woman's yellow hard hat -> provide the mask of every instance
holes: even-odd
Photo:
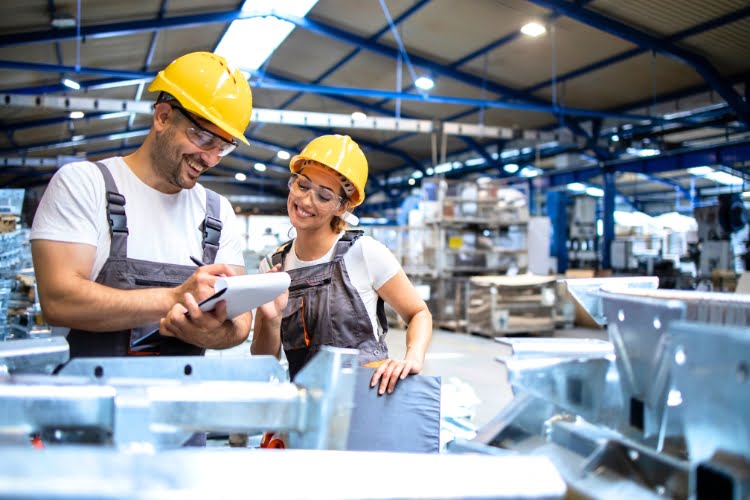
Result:
[[[324,135],[313,140],[297,155],[290,160],[290,170],[295,173],[302,169],[304,161],[315,161],[333,170],[339,174],[345,193],[354,208],[363,202],[365,197],[365,187],[368,175],[368,161],[358,145],[349,135]]]
[[[193,52],[177,58],[158,74],[148,88],[149,91],[162,91],[171,95],[187,110],[207,120],[244,143],[249,144],[243,133],[249,124],[252,111],[252,94],[249,84],[239,69],[229,64],[226,59],[219,55],[207,52]]]

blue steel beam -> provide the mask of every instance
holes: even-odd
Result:
[[[684,49],[674,44],[657,39],[643,32],[612,19],[592,11],[578,7],[564,0],[528,0],[531,2],[559,13],[578,21],[631,42],[646,49],[654,51],[676,59],[692,68],[703,77],[706,81],[735,111],[743,122],[750,125],[750,106],[732,87],[711,64],[707,59]]]
[[[358,46],[316,78],[312,83],[320,83],[361,52],[361,48]],[[410,17],[432,0],[420,0],[405,11],[392,22],[397,26]],[[374,42],[390,30],[390,25],[386,25],[373,35],[368,38],[368,42]],[[305,93],[300,92],[291,97],[280,106],[280,109],[284,109],[295,101]]]
[[[686,169],[691,167],[709,165],[731,165],[745,161],[750,157],[750,140],[739,141],[697,148],[688,148],[666,152],[656,156],[625,160],[611,160],[603,165],[613,168],[616,172],[629,172],[651,174]],[[586,182],[591,178],[602,174],[603,170],[599,167],[587,167],[575,169],[566,169],[542,175],[549,176],[552,187],[572,182]]]
[[[648,50],[643,48],[635,48],[615,55],[555,77],[556,78],[546,80],[525,88],[524,91],[532,93],[547,87],[553,84],[553,82],[560,83],[581,76],[585,74],[611,65],[648,52]],[[736,11],[732,12],[686,29],[672,35],[659,39],[664,43],[673,43],[681,40],[737,21],[750,15],[750,6]]]
[[[64,29],[25,33],[16,33],[0,36],[0,47],[73,39],[80,35],[84,38],[93,38],[121,36],[167,29],[193,27],[213,23],[224,23],[239,19],[257,17],[262,14],[233,10],[220,12],[204,13],[199,15],[177,16],[160,19],[153,19],[88,26],[81,26],[80,33],[73,29]],[[301,28],[332,38],[395,60],[398,54],[397,50],[326,24],[308,19],[272,13],[275,17],[285,20]],[[470,85],[482,88],[482,80],[473,75],[440,65],[422,57],[414,56],[412,60],[414,64],[425,68],[436,74],[444,75]],[[509,87],[495,83],[487,84],[488,90],[511,98],[538,104],[548,104],[546,101]]]

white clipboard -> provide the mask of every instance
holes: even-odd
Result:
[[[200,302],[198,307],[205,312],[212,311],[220,301],[226,301],[227,307],[227,318],[232,319],[257,307],[273,300],[289,288],[291,279],[287,272],[269,272],[263,274],[243,275],[218,278],[214,285],[215,294]],[[158,329],[143,337],[138,339],[131,344],[131,349],[142,350],[158,347],[160,343],[174,338],[161,336]]]

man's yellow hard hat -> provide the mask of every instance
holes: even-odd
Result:
[[[349,135],[324,135],[313,140],[304,148],[300,154],[293,157],[290,162],[290,170],[295,173],[301,169],[305,161],[315,161],[333,170],[339,174],[345,193],[354,208],[363,202],[365,197],[365,187],[368,175],[368,161],[358,145]]]
[[[249,144],[243,133],[249,124],[252,111],[252,94],[249,84],[239,69],[229,64],[226,59],[219,55],[207,52],[192,52],[177,58],[158,74],[148,88],[149,91],[162,91],[171,95],[187,110],[207,120],[244,143]]]

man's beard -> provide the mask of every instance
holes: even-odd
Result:
[[[181,189],[190,189],[194,187],[194,183],[186,183],[182,178],[184,156],[179,150],[177,146],[178,142],[175,137],[178,132],[174,127],[169,127],[164,132],[156,134],[154,145],[151,151],[152,160],[157,173],[160,177],[169,183]],[[195,162],[200,164],[202,163],[200,159],[190,158]]]

